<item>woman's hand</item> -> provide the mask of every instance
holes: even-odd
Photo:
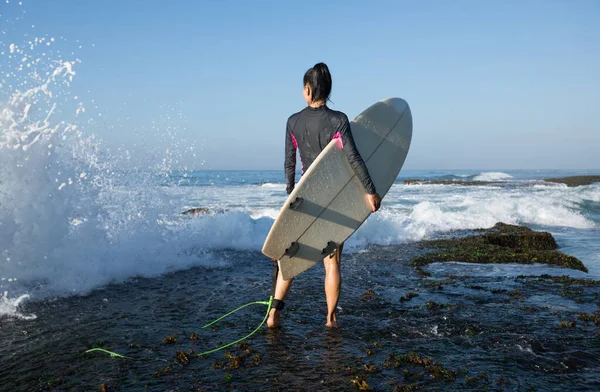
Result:
[[[381,201],[381,197],[376,193],[374,194],[368,194],[366,195],[367,201],[370,207],[372,212],[376,212],[380,207]]]

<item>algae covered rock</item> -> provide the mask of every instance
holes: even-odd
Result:
[[[526,264],[543,263],[587,272],[587,269],[580,260],[556,250],[558,245],[550,233],[534,231],[526,227],[497,223],[493,228],[475,230],[476,234],[457,238],[428,241],[424,242],[423,247],[439,250],[415,257],[412,261],[413,265],[420,266],[435,262],[454,261],[477,263]]]
[[[493,228],[483,231],[487,234],[483,235],[484,239],[488,244],[495,245],[502,247],[515,248],[531,250],[554,250],[558,248],[555,240],[551,234],[547,232],[536,232],[526,227],[520,226],[510,225],[499,222]]]
[[[589,185],[593,183],[600,182],[600,175],[589,175],[585,176],[575,176],[560,178],[548,178],[543,181],[549,182],[565,184],[569,187],[574,187],[586,185]]]

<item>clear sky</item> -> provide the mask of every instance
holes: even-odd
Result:
[[[328,63],[333,77],[332,108],[345,112],[352,119],[373,102],[395,95],[406,99],[412,108],[414,122],[413,141],[405,169],[600,169],[600,0],[493,1],[255,1],[52,0],[0,1],[1,49],[35,36],[54,36],[66,60],[72,50],[80,61],[72,88],[88,109],[87,115],[103,114],[100,120],[82,130],[99,134],[107,146],[125,145],[135,156],[143,148],[163,148],[164,139],[155,135],[168,127],[179,130],[176,139],[195,144],[200,169],[282,169],[286,117],[305,106],[301,93],[303,72],[319,60]],[[0,57],[0,73],[5,73],[9,66],[4,56]]]

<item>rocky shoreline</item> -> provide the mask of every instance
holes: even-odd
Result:
[[[483,181],[461,180],[439,180],[417,179],[407,179],[403,181],[405,185],[450,185],[473,186],[500,185],[506,184],[506,181]],[[588,185],[595,183],[600,182],[600,175],[589,175],[587,176],[574,176],[559,178],[549,178],[541,180],[542,182],[565,184],[569,187],[574,187]]]
[[[600,282],[580,277],[585,267],[581,262],[556,250],[556,242],[550,234],[500,223],[492,228],[452,233],[444,239],[388,246],[373,246],[365,252],[349,254],[344,261],[344,280],[339,329],[329,330],[324,327],[323,268],[312,268],[296,280],[287,301],[281,330],[260,329],[252,338],[212,355],[197,357],[197,353],[239,338],[261,322],[264,309],[249,308],[205,330],[201,326],[237,306],[267,296],[270,286],[270,266],[259,252],[227,250],[222,255],[233,263],[221,267],[184,269],[156,278],[139,278],[127,284],[114,285],[80,296],[29,305],[39,319],[7,324],[0,334],[2,339],[13,344],[0,349],[0,356],[17,352],[28,361],[16,362],[0,376],[1,385],[19,385],[28,390],[90,390],[113,391],[138,390],[293,390],[474,391],[598,390],[600,383]],[[458,265],[450,270],[429,264],[436,261],[530,263],[534,256],[538,262],[565,267],[551,270],[558,276],[531,273],[536,269],[523,266],[523,275],[492,275],[471,273],[471,266]],[[90,347],[99,347],[131,357],[119,360],[102,353],[85,353]],[[30,335],[44,337],[33,343],[22,339],[23,331]]]

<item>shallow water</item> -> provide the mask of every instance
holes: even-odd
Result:
[[[498,272],[496,266],[460,265],[463,271],[472,268],[475,276],[453,276],[455,266],[431,265],[432,277],[422,278],[406,262],[420,250],[410,246],[372,247],[363,252],[346,256],[343,262],[343,292],[339,307],[340,328],[331,330],[324,327],[326,305],[323,292],[323,268],[319,266],[298,277],[287,299],[282,329],[273,332],[264,327],[248,341],[249,348],[232,348],[229,356],[222,351],[203,358],[192,358],[187,366],[174,361],[177,350],[200,352],[244,335],[261,323],[265,306],[246,309],[205,331],[199,326],[250,300],[266,300],[269,290],[270,263],[255,251],[225,251],[223,257],[237,262],[220,268],[195,268],[168,274],[158,278],[138,278],[84,295],[28,304],[27,310],[39,316],[34,320],[2,319],[0,356],[3,370],[0,382],[3,390],[91,390],[105,384],[116,390],[221,390],[305,390],[316,388],[331,390],[353,390],[361,379],[375,390],[391,390],[400,385],[416,385],[422,390],[561,390],[580,391],[600,389],[600,329],[594,323],[577,320],[579,311],[591,314],[599,309],[600,285],[586,287],[557,284]],[[390,362],[390,355],[404,355],[413,351],[453,372],[449,379],[438,379],[424,366]],[[91,347],[101,347],[142,360],[113,359],[102,353],[83,353]],[[547,273],[563,275],[564,269],[537,266],[521,268],[524,274]],[[559,328],[559,321],[576,321],[576,327]],[[164,337],[178,335],[175,344],[162,344]],[[400,298],[410,291],[419,295],[402,303]],[[231,368],[236,356],[245,357],[237,368]],[[196,343],[189,338],[194,331],[200,336]]]

